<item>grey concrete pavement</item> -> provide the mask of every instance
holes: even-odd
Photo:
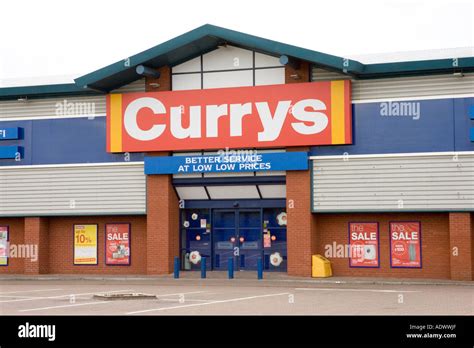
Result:
[[[186,274],[179,280],[168,277],[83,277],[79,279],[72,277],[51,277],[40,279],[0,277],[0,315],[201,315],[372,315],[474,315],[474,288],[471,282],[438,282],[406,283],[396,280],[374,283],[374,279],[333,279],[325,281],[276,275],[261,281],[247,275],[236,274],[236,279],[230,280],[221,274],[210,274],[210,279],[200,280],[196,274]],[[155,300],[123,300],[105,301],[92,298],[95,293],[139,292],[158,295]]]

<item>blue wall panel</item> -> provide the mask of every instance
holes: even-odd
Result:
[[[311,150],[311,155],[340,155],[346,152],[350,154],[361,154],[460,151],[474,151],[474,143],[469,140],[470,129],[474,127],[474,120],[470,120],[469,111],[474,104],[474,98],[458,98],[416,101],[420,103],[420,118],[416,120],[409,116],[381,116],[381,103],[365,103],[353,104],[353,112],[354,144],[341,146],[314,146]],[[18,140],[2,140],[0,145],[14,145],[23,147],[23,159],[19,162],[9,159],[0,159],[0,165],[20,165],[78,163],[123,162],[125,157],[121,154],[110,154],[106,152],[106,117],[97,117],[93,119],[84,118],[54,119],[27,121],[0,121],[0,127],[20,127],[24,130]],[[144,154],[130,154],[130,161],[143,161]]]
[[[411,116],[381,116],[381,103],[373,103],[353,104],[353,145],[339,146],[314,146],[311,151],[313,155],[340,155],[346,152],[350,154],[363,154],[421,152],[454,151],[453,99],[443,99],[441,100],[429,100],[419,101],[420,108],[419,119],[415,119]]]
[[[16,121],[0,122],[1,127],[21,127],[24,129],[23,136],[18,140],[6,140],[1,142],[2,145],[18,145],[24,147],[24,158],[19,162],[4,159],[0,160],[0,166],[5,165],[57,164],[70,163],[89,163],[112,162],[123,162],[125,157],[121,154],[110,154],[106,152],[106,117],[96,117],[92,119],[83,118],[35,120],[33,121]],[[143,161],[143,154],[139,153],[137,154],[130,154],[130,161]]]
[[[455,125],[455,145],[456,151],[474,151],[474,142],[470,140],[470,132],[474,127],[474,120],[471,119],[470,111],[474,106],[474,98],[461,98],[459,99],[454,99]]]

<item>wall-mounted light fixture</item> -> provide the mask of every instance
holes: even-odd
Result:
[[[286,55],[281,55],[279,58],[279,60],[280,64],[289,66],[296,70],[298,70],[300,67],[300,61]]]
[[[143,76],[154,78],[159,78],[160,76],[160,72],[155,70],[155,69],[142,65],[138,65],[136,68],[136,73]]]

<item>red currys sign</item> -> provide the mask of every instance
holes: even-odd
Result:
[[[326,81],[319,82],[250,87],[142,93],[112,94],[107,96],[107,152],[141,152],[203,149],[279,147],[318,145],[351,144],[352,140],[352,121],[351,116],[350,81]]]

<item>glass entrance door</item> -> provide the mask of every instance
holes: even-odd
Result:
[[[284,208],[238,209],[232,208],[223,209],[217,208],[203,208],[199,209],[182,209],[181,214],[181,264],[183,270],[201,270],[201,258],[206,257],[206,263],[207,269],[227,271],[229,258],[233,259],[235,270],[256,270],[258,258],[262,257],[264,271],[281,272],[287,270],[286,213]]]
[[[235,269],[244,270],[257,270],[257,259],[263,257],[262,241],[261,215],[260,210],[256,211],[238,211],[238,254],[237,260],[238,267]]]
[[[261,219],[261,210],[234,210],[214,210],[213,221],[214,265],[214,269],[219,270],[224,270],[228,269],[229,258],[233,259],[235,270],[256,270],[258,257],[263,257]]]

